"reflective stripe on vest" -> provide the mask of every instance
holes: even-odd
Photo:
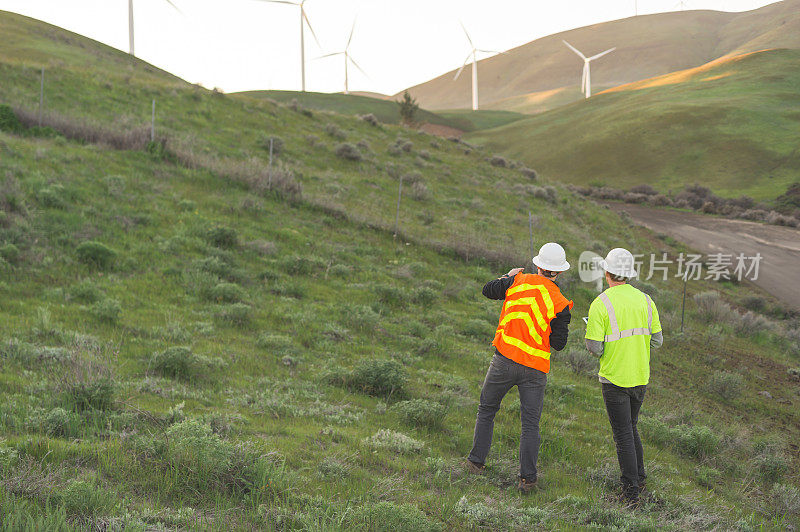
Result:
[[[645,328],[634,328],[622,330],[619,329],[617,318],[611,300],[607,294],[604,292],[599,295],[599,298],[607,309],[611,334],[605,336],[605,343],[639,335],[652,335],[652,324],[653,316],[652,303],[649,295],[643,294],[646,301],[648,316],[648,326]]]
[[[513,284],[506,291],[505,300],[493,344],[502,355],[520,364],[545,372],[550,370],[550,345],[549,341],[550,323],[555,317],[557,312],[572,306],[572,302],[566,299],[555,284],[550,280],[534,274],[518,274]]]

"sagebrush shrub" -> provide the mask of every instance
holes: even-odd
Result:
[[[536,180],[538,176],[537,172],[534,169],[525,167],[521,167],[520,169],[520,173],[525,177],[531,180]]]
[[[767,507],[774,516],[794,516],[800,514],[800,491],[797,487],[787,484],[776,483],[772,486],[766,499]]]
[[[330,123],[325,126],[325,132],[331,137],[338,140],[343,140],[348,136],[341,128],[334,124]]]
[[[404,289],[395,286],[384,284],[378,284],[374,289],[376,297],[380,302],[394,308],[401,308],[405,306],[408,300],[408,296]]]
[[[193,353],[190,348],[177,346],[152,354],[150,361],[150,366],[158,373],[163,376],[185,380],[191,380],[195,378],[207,376],[207,374],[226,365],[224,361],[218,358],[207,357]]]
[[[734,321],[734,332],[740,336],[753,336],[762,332],[766,332],[772,329],[772,324],[768,319],[761,315],[748,310],[746,313],[740,316],[738,320]]]
[[[238,236],[236,230],[232,228],[221,226],[210,228],[205,236],[210,245],[220,248],[227,249],[235,248],[238,244]]]
[[[360,362],[350,371],[341,370],[332,372],[325,376],[326,381],[332,384],[346,387],[352,390],[374,396],[387,398],[394,397],[402,397],[405,393],[405,388],[407,381],[407,373],[401,364],[393,360],[365,360]]]
[[[368,530],[372,532],[433,532],[441,530],[439,526],[430,520],[419,508],[412,504],[382,501],[377,503],[370,503],[355,507],[346,514],[346,520],[347,528],[362,530]]]
[[[20,251],[18,247],[12,243],[8,243],[0,246],[0,258],[11,264],[17,264],[19,260],[20,256]]]
[[[571,348],[563,355],[563,359],[573,372],[579,375],[592,375],[597,373],[598,365],[598,360],[585,351],[585,349],[575,348]]]
[[[82,412],[90,410],[97,410],[104,411],[110,409],[114,401],[116,390],[111,374],[106,367],[95,362],[80,359],[76,359],[64,372],[60,385],[62,393],[63,405],[68,408],[77,412]]]
[[[270,140],[272,143],[272,150],[273,156],[277,156],[281,154],[284,148],[284,142],[282,138],[276,136],[263,134],[260,138],[259,143],[260,147],[269,153],[270,147]]]
[[[343,304],[338,314],[344,325],[360,331],[370,331],[376,326],[381,316],[369,306],[363,305]]]
[[[52,502],[62,505],[69,514],[86,518],[90,518],[102,515],[107,515],[117,507],[119,499],[115,493],[110,492],[90,481],[73,479],[64,489],[55,492]]]
[[[492,166],[504,168],[508,166],[508,162],[503,156],[497,155],[495,155],[491,157],[489,161]]]
[[[36,198],[40,205],[47,208],[62,209],[66,207],[65,194],[65,190],[63,186],[56,184],[41,188],[36,194]]]
[[[424,307],[429,307],[435,302],[438,296],[437,292],[431,288],[426,286],[416,287],[412,292],[411,297],[412,301]]]
[[[281,268],[287,273],[291,275],[299,275],[303,276],[307,275],[311,275],[325,269],[325,262],[317,257],[297,256],[296,255],[283,258],[280,262]]]
[[[245,296],[245,292],[237,283],[220,283],[213,287],[209,292],[209,298],[210,300],[222,303],[234,303],[241,302]]]
[[[707,323],[733,324],[738,316],[732,309],[729,304],[722,299],[718,292],[711,291],[707,291],[696,294],[693,298],[698,307],[700,320]]]
[[[233,303],[221,307],[215,316],[221,321],[239,327],[244,327],[250,324],[252,317],[252,310],[249,305],[242,303]]]
[[[741,375],[735,373],[731,373],[723,371],[715,371],[707,382],[707,388],[710,393],[718,397],[724,401],[728,402],[739,397],[742,393],[744,385]]]
[[[117,257],[117,252],[111,248],[100,242],[94,241],[87,241],[78,245],[76,249],[76,253],[78,260],[86,264],[102,270],[106,270],[112,267]]]
[[[122,308],[120,302],[115,299],[108,298],[97,302],[90,307],[90,312],[98,321],[113,325],[118,323],[122,312]]]
[[[493,336],[494,329],[493,326],[484,320],[480,319],[471,319],[464,322],[461,329],[462,334],[471,337],[482,340],[485,340]]]
[[[354,161],[360,161],[364,158],[362,154],[358,147],[350,143],[342,143],[337,145],[335,149],[335,154],[339,157],[347,160]]]
[[[103,293],[91,280],[86,279],[72,286],[69,291],[70,298],[77,301],[85,303],[95,303],[99,301],[103,298]]]
[[[369,113],[364,115],[360,115],[359,118],[370,125],[376,127],[380,126],[380,122],[379,121],[375,115],[371,113]]]
[[[13,109],[8,105],[2,104],[4,105],[0,105],[0,131],[15,133],[22,131],[23,127]]]
[[[48,435],[54,437],[66,436],[70,422],[70,415],[65,409],[58,407],[46,413],[41,420],[41,426],[43,431]]]
[[[423,442],[414,439],[402,433],[387,429],[381,429],[372,436],[363,440],[366,445],[373,449],[386,449],[398,453],[406,453],[419,452],[425,447]]]
[[[392,410],[398,414],[402,421],[409,425],[421,427],[435,428],[442,425],[446,412],[446,408],[442,404],[422,399],[414,399],[412,400],[402,401],[393,406]]]
[[[418,201],[424,201],[429,199],[431,194],[426,184],[420,181],[421,182],[415,182],[411,187],[411,192],[410,194],[412,198]]]

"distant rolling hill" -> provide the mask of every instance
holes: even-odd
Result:
[[[365,93],[359,94],[323,93],[269,90],[271,91],[246,91],[238,94],[258,98],[267,98],[283,103],[287,103],[296,100],[300,105],[312,109],[334,112],[347,115],[362,115],[370,113],[375,115],[377,119],[386,124],[396,124],[400,123],[399,106],[394,99]],[[420,123],[449,128],[455,133],[463,131],[473,131],[503,125],[524,117],[519,113],[500,111],[483,111],[459,110],[452,112],[442,112],[434,113],[421,108],[417,113],[417,119]]]
[[[602,89],[701,65],[730,53],[741,53],[770,48],[800,48],[800,0],[786,0],[749,12],[684,11],[634,17],[580,28],[548,36],[479,62],[481,107],[485,109],[502,109],[531,113],[540,112],[581,98],[579,91],[581,60],[561,43],[564,38],[588,55],[616,46],[617,51],[592,63],[593,88]],[[424,108],[433,110],[471,107],[470,76],[461,76],[457,81],[453,80],[455,70],[408,89]]]
[[[785,190],[800,174],[800,50],[772,50],[726,57],[702,66],[622,86],[579,102],[497,128],[469,135],[469,140],[484,144],[524,161],[545,176],[577,184],[605,184],[619,188],[648,183],[663,191],[696,182],[727,196],[749,195],[759,199],[774,198]]]

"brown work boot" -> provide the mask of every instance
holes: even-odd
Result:
[[[537,480],[529,481],[523,477],[520,477],[518,487],[519,491],[524,495],[528,494],[537,489]]]
[[[473,462],[468,459],[464,461],[464,465],[468,472],[475,474],[479,474],[483,472],[484,468],[484,465]]]

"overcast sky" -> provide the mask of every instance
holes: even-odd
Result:
[[[306,31],[307,91],[336,92],[344,89],[344,71],[342,58],[315,59],[321,55],[343,50],[353,22],[357,21],[350,52],[368,76],[350,68],[350,89],[391,94],[460,66],[470,49],[459,23],[465,24],[478,48],[506,50],[556,32],[600,22],[633,16],[637,3],[639,14],[679,10],[678,0],[551,0],[547,2],[532,0],[307,0],[305,8],[322,47]],[[136,55],[193,83],[198,82],[209,88],[218,87],[228,92],[253,89],[300,90],[299,31],[299,7],[253,0],[173,0],[182,12],[175,11],[165,0],[135,0]],[[128,47],[128,0],[0,0],[0,8],[44,20],[126,51]],[[688,0],[685,8],[743,11],[773,3],[759,0]]]

